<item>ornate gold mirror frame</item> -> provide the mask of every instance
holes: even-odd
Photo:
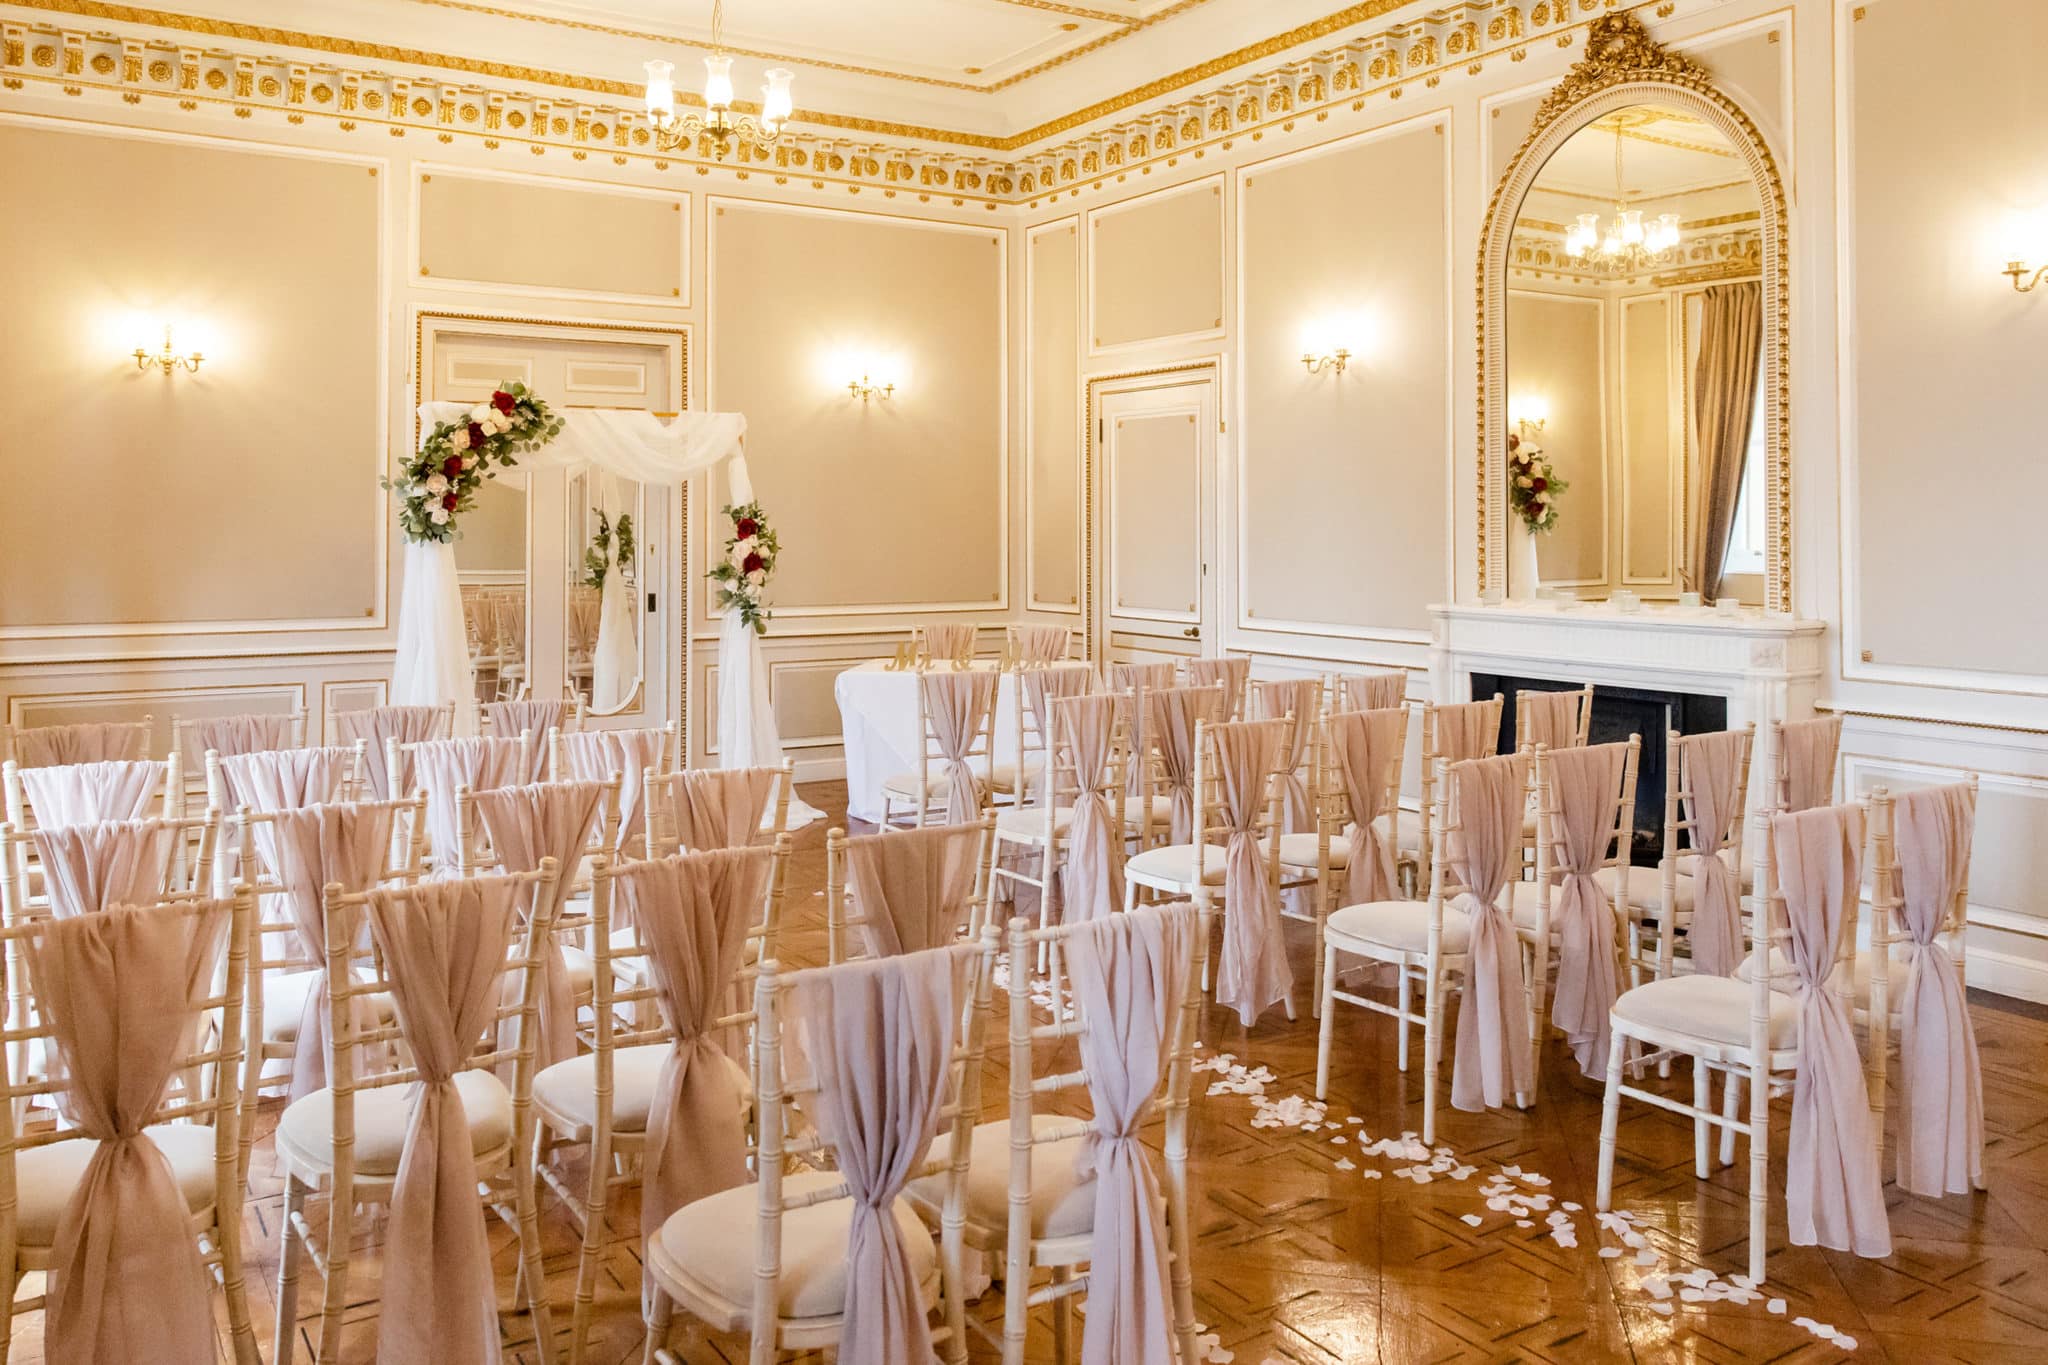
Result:
[[[1656,43],[1632,12],[1602,16],[1588,28],[1586,54],[1544,101],[1487,208],[1479,264],[1477,525],[1479,591],[1483,600],[1499,601],[1506,586],[1505,446],[1508,429],[1506,389],[1506,276],[1512,234],[1524,197],[1551,155],[1581,128],[1625,106],[1652,101],[1690,113],[1719,130],[1738,153],[1757,188],[1761,212],[1764,343],[1759,398],[1766,406],[1767,473],[1765,607],[1774,612],[1790,611],[1790,509],[1787,281],[1787,199],[1776,161],[1753,120],[1699,64]]]

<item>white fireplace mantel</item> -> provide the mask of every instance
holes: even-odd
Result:
[[[1727,698],[1729,727],[1810,716],[1823,674],[1824,622],[1752,610],[1726,617],[1714,609],[1647,604],[1629,613],[1608,604],[1539,602],[1432,606],[1432,695],[1447,701],[1470,699],[1472,673],[1495,673]]]

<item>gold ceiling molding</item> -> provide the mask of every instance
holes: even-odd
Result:
[[[1657,287],[1693,283],[1703,279],[1756,278],[1762,270],[1763,248],[1759,213],[1739,216],[1749,224],[1718,232],[1693,230],[1702,225],[1690,224],[1675,257],[1641,270],[1609,267],[1596,258],[1573,258],[1563,247],[1564,226],[1524,217],[1517,219],[1506,265],[1517,274],[1547,276],[1593,285],[1624,285],[1648,280]]]

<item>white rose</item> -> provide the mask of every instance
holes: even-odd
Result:
[[[425,485],[426,491],[429,495],[438,496],[444,494],[448,488],[448,480],[441,473],[435,473],[428,478]]]
[[[758,587],[765,582],[765,569],[757,569],[746,575],[747,581],[751,584]]]
[[[499,433],[509,432],[514,424],[513,415],[493,410],[493,424]]]
[[[468,421],[478,424],[487,423],[496,414],[496,410],[488,403],[483,403],[472,408],[468,415]]]
[[[449,520],[449,513],[444,507],[437,505],[432,507],[429,513],[429,520],[436,525],[445,525]]]

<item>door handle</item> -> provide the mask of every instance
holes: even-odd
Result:
[[[1201,635],[1201,631],[1199,626],[1191,626],[1184,629],[1183,636],[1190,639],[1199,639]]]

